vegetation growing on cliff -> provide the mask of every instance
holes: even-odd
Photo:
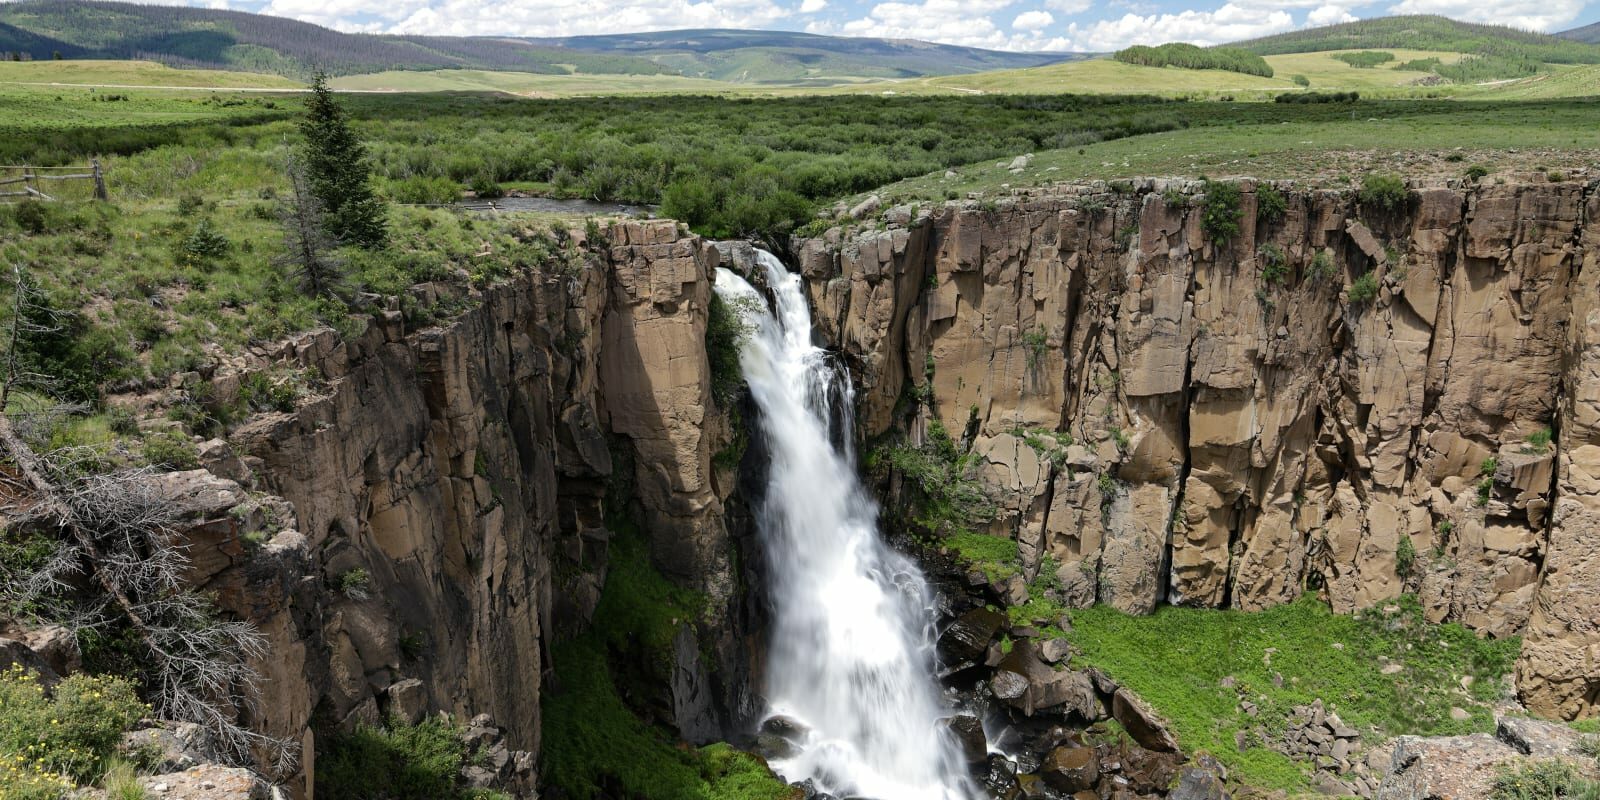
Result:
[[[316,760],[316,789],[319,795],[356,800],[509,800],[502,794],[463,787],[460,773],[469,756],[468,747],[461,737],[462,729],[444,718],[429,718],[413,726],[393,719],[380,728],[359,723],[353,732],[333,735],[323,746]]]
[[[0,796],[22,800],[58,800],[76,786],[97,783],[118,756],[122,734],[151,711],[136,696],[132,683],[116,676],[71,675],[47,693],[36,675],[14,664],[0,672]]]
[[[1182,747],[1191,751],[1208,751],[1230,766],[1245,785],[1293,790],[1309,788],[1307,770],[1256,737],[1254,731],[1264,725],[1268,738],[1278,736],[1292,709],[1320,699],[1369,743],[1398,734],[1447,735],[1493,730],[1492,708],[1520,649],[1519,639],[1485,640],[1458,624],[1427,624],[1415,599],[1407,596],[1388,606],[1349,616],[1335,614],[1309,594],[1292,603],[1260,612],[1162,607],[1149,617],[1131,617],[1104,606],[1071,612],[1073,645],[1081,650],[1082,664],[1099,668],[1155,706],[1170,721]],[[1253,717],[1241,707],[1244,700],[1261,710]],[[1467,711],[1466,720],[1452,718],[1453,706]],[[1239,747],[1234,735],[1243,732],[1246,746]],[[1462,688],[1461,677],[1472,676],[1469,688]]]

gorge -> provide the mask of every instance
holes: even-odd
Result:
[[[939,726],[949,702],[936,683],[959,665],[932,652],[955,619],[992,614],[962,670],[995,717],[1022,727],[1115,720],[1139,741],[1138,758],[1175,761],[1169,734],[1129,691],[1053,649],[1074,639],[1057,612],[1102,604],[1138,616],[1168,605],[1260,611],[1311,596],[1345,615],[1415,595],[1428,622],[1457,622],[1489,638],[1523,637],[1514,695],[1532,713],[1560,720],[1592,716],[1600,697],[1600,359],[1600,198],[1593,175],[1536,173],[1479,181],[1413,180],[1395,200],[1287,183],[1136,180],[1021,188],[1002,198],[873,210],[777,248],[794,270],[745,243],[704,241],[670,220],[624,221],[565,233],[581,256],[477,288],[441,279],[374,302],[360,330],[345,336],[326,329],[232,360],[204,377],[224,403],[253,375],[308,370],[321,387],[290,410],[268,410],[200,449],[203,468],[164,476],[168,496],[187,510],[195,583],[269,637],[258,727],[301,744],[302,764],[282,782],[292,797],[314,797],[318,737],[394,717],[413,723],[441,710],[504,738],[492,785],[532,797],[625,796],[660,778],[594,722],[619,707],[693,745],[752,742],[776,714],[797,746],[770,759],[778,773],[822,791],[880,798],[977,796],[991,741],[974,753]],[[935,509],[938,491],[880,450],[949,447],[984,499],[980,520]],[[720,290],[749,323],[734,392],[706,347]],[[1381,798],[1389,776],[1347,765],[1352,787]],[[1152,796],[1170,784],[1114,788],[1109,768],[1099,796]],[[1025,677],[1012,695],[994,689],[1012,665]]]

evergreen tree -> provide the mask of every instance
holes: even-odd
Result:
[[[328,232],[341,242],[371,249],[382,246],[386,237],[385,206],[372,192],[365,148],[350,126],[345,113],[327,86],[325,73],[317,73],[300,127],[306,141],[303,156],[304,165],[311,192],[320,204]]]

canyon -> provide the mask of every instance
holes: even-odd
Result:
[[[1239,180],[1236,234],[1221,240],[1209,229],[1206,183],[1158,180],[1058,185],[933,206],[897,206],[782,245],[810,300],[818,340],[848,366],[856,388],[857,440],[924,439],[935,421],[977,455],[977,477],[996,510],[983,533],[1017,543],[1018,570],[978,588],[1006,605],[1020,605],[1041,568],[1054,568],[1060,603],[1148,613],[1162,603],[1261,610],[1313,593],[1344,614],[1416,593],[1430,621],[1457,621],[1489,637],[1523,636],[1516,693],[1531,712],[1563,720],[1594,715],[1600,690],[1600,307],[1600,192],[1588,177],[1514,173],[1500,182],[1414,181],[1400,204],[1383,208],[1348,191]],[[205,468],[164,477],[169,496],[187,509],[196,583],[270,637],[257,727],[302,744],[303,762],[286,783],[293,797],[312,797],[316,731],[445,711],[463,720],[486,714],[509,748],[502,785],[534,791],[544,698],[555,689],[550,650],[592,626],[619,536],[636,529],[656,570],[701,599],[699,615],[677,621],[659,716],[696,745],[747,733],[761,720],[770,600],[751,507],[765,446],[746,432],[755,410],[744,398],[718,399],[706,343],[717,267],[754,274],[749,245],[709,242],[665,221],[628,221],[571,235],[584,263],[523,274],[478,290],[447,281],[413,287],[407,298],[379,298],[362,332],[344,338],[327,329],[252,354],[205,375],[221,399],[235,395],[248,375],[289,365],[318,374],[321,388],[292,411],[264,413],[201,450]],[[877,486],[890,516],[904,501],[893,479]],[[435,322],[401,308],[458,308]],[[1375,281],[1370,297],[1349,291],[1364,274]]]

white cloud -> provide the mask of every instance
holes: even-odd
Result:
[[[790,16],[792,12],[768,0],[652,0],[646,3],[635,0],[541,0],[536,3],[489,4],[478,0],[392,0],[393,5],[403,6],[410,2],[421,4],[388,28],[388,32],[417,34],[562,36],[695,28],[759,28]],[[390,0],[327,0],[331,4],[348,3],[368,5],[369,14],[391,5]],[[312,3],[317,0],[272,0],[276,2]]]
[[[1230,2],[1211,12],[1188,10],[1175,14],[1148,15],[1128,14],[1118,19],[1105,20],[1082,26],[1074,22],[1068,26],[1067,36],[1075,49],[1101,52],[1116,50],[1135,44],[1151,45],[1179,41],[1209,46],[1292,30],[1295,26],[1293,17],[1285,10],[1264,10]]]
[[[1054,23],[1054,16],[1047,11],[1037,10],[1022,12],[1013,21],[1011,26],[1014,30],[1029,31],[1037,31]]]
[[[821,11],[828,6],[827,0],[803,0],[798,13],[805,14],[809,14]]]
[[[806,29],[814,33],[875,37],[916,39],[967,46],[1001,49],[1022,49],[1011,47],[1012,39],[997,27],[989,15],[1013,5],[1016,0],[924,0],[918,3],[893,1],[876,4],[870,9],[866,16],[841,22],[813,22]]]
[[[1089,9],[1092,5],[1092,0],[1045,0],[1044,5],[1046,8],[1069,15],[1083,12]]]
[[[1440,14],[1464,21],[1509,25],[1521,28],[1542,31],[1556,30],[1571,23],[1584,9],[1586,0],[1503,0],[1493,3],[1487,3],[1480,0],[1403,0],[1389,9],[1394,14]]]
[[[1321,26],[1354,21],[1359,19],[1345,7],[1334,5],[1324,5],[1315,9],[1308,14],[1306,22],[1308,27]]]

